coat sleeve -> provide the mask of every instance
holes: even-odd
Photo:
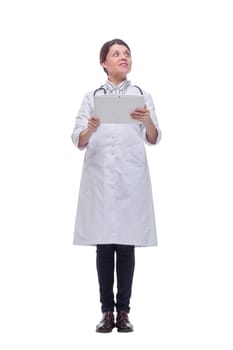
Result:
[[[151,118],[158,132],[158,135],[156,143],[157,144],[160,142],[161,138],[161,130],[160,130],[157,117],[154,104],[151,95],[144,91],[145,103],[147,107],[150,111]],[[146,129],[144,125],[142,123],[141,126],[143,134],[144,142],[148,145],[153,145],[147,140],[146,135]]]
[[[72,141],[76,147],[77,147],[81,150],[85,149],[86,147],[87,146],[81,147],[78,146],[79,140],[79,136],[82,131],[87,128],[88,124],[88,119],[91,115],[91,108],[89,94],[88,92],[84,97],[77,115],[76,118],[75,123],[71,137]]]

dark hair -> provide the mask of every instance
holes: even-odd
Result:
[[[99,57],[100,61],[100,64],[104,62],[105,61],[109,51],[110,47],[116,44],[126,46],[130,53],[131,51],[129,47],[123,40],[119,39],[112,39],[114,40],[107,41],[102,47],[100,51]],[[104,68],[103,68],[106,73],[108,74],[107,70]]]

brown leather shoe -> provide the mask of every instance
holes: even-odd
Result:
[[[128,313],[125,311],[120,311],[119,313],[118,311],[117,318],[116,327],[118,328],[118,332],[132,332],[133,330],[133,326],[130,322],[128,317]]]
[[[99,324],[96,327],[96,332],[103,333],[108,333],[113,331],[111,330],[115,327],[114,318],[113,312],[105,312],[104,314],[103,312],[103,317]]]

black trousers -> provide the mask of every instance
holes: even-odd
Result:
[[[117,312],[123,310],[129,313],[130,309],[130,301],[134,271],[135,263],[135,257],[134,246],[130,245],[105,244],[103,245],[97,245],[97,251],[96,261],[99,285],[101,308],[102,312],[114,311],[115,306]],[[116,266],[117,288],[116,301],[114,297],[114,284],[115,268]]]

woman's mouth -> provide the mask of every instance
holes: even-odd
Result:
[[[119,66],[128,67],[128,63],[127,62],[123,62],[119,64],[121,65]]]

